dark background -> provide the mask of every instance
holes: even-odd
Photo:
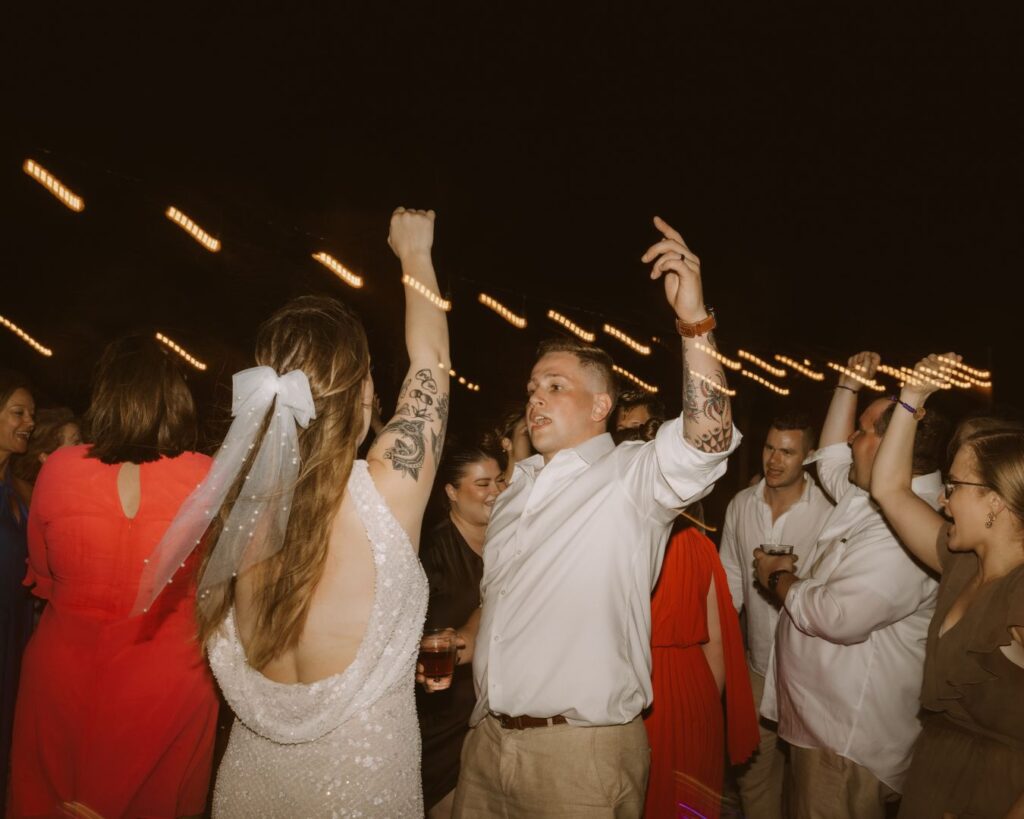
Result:
[[[453,426],[478,426],[511,401],[520,402],[537,340],[558,330],[544,315],[553,306],[592,330],[607,320],[641,339],[662,338],[648,359],[600,336],[620,364],[660,387],[672,410],[679,408],[679,358],[669,310],[638,256],[657,237],[649,221],[656,212],[678,227],[703,261],[706,297],[719,313],[721,349],[809,357],[817,368],[868,347],[893,364],[910,364],[927,351],[954,349],[993,374],[995,389],[956,395],[955,412],[997,401],[1023,405],[1020,364],[1022,213],[1021,14],[1018,4],[555,4],[362,2],[303,7],[138,4],[134,7],[35,3],[7,9],[4,32],[3,271],[0,312],[55,351],[44,360],[6,331],[0,332],[0,363],[26,371],[39,387],[39,402],[85,408],[91,369],[104,342],[128,330],[163,330],[211,366],[192,380],[209,419],[226,405],[230,373],[250,364],[254,329],[273,309],[298,292],[329,292],[354,303],[368,324],[381,392],[389,399],[403,371],[399,266],[384,243],[389,213],[397,204],[437,209],[436,260],[443,291],[456,305],[450,315],[453,367],[482,387],[478,394],[453,387]],[[756,471],[761,435],[778,399],[736,375],[736,414],[749,439],[724,485],[725,498]],[[69,212],[20,170],[25,157],[33,157],[86,199],[84,214]],[[224,243],[221,253],[209,254],[161,214],[174,203]],[[363,290],[351,290],[309,257],[324,249],[366,278]],[[475,302],[482,289],[528,317],[528,329],[517,331]],[[828,389],[791,374],[792,400],[822,413]]]

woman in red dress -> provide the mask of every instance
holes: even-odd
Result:
[[[693,527],[678,530],[669,541],[662,570],[652,598],[652,666],[653,704],[645,720],[651,747],[651,762],[644,819],[676,819],[680,817],[719,817],[725,764],[725,722],[722,706],[723,686],[727,711],[729,758],[734,765],[743,762],[758,747],[759,735],[738,620],[714,543]]]
[[[177,817],[203,814],[208,789],[218,704],[211,679],[194,635],[194,552],[146,614],[131,618],[144,563],[180,506],[209,470],[210,459],[194,452],[196,429],[194,402],[176,363],[149,338],[127,338],[110,346],[100,360],[88,417],[95,444],[61,449],[48,458],[36,484],[29,519],[29,572],[25,582],[48,604],[24,655],[12,754],[11,816],[98,815],[105,817]]]

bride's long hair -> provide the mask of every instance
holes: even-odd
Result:
[[[258,670],[298,642],[303,630],[314,590],[323,575],[332,523],[339,508],[363,432],[362,387],[369,373],[370,358],[366,333],[358,317],[339,300],[324,297],[306,296],[293,300],[268,319],[258,330],[255,353],[257,364],[271,367],[280,375],[299,368],[307,375],[317,416],[305,429],[297,428],[301,461],[282,549],[253,568],[254,627],[246,648],[249,664]],[[202,646],[214,634],[235,602],[235,584],[233,580],[209,588],[197,603],[198,636]],[[205,543],[212,548],[227,521],[255,455],[245,463],[206,535]],[[258,453],[273,409],[272,404],[251,452]],[[211,551],[208,547],[201,571],[205,569]]]

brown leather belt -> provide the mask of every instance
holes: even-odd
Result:
[[[491,714],[499,723],[503,729],[518,730],[530,728],[547,727],[560,724],[567,724],[565,716],[559,715],[547,718],[539,718],[526,715],[516,716],[512,716],[491,712]]]

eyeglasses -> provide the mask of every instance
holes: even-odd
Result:
[[[991,488],[986,484],[973,482],[954,480],[950,479],[943,484],[944,493],[946,498],[950,498],[956,487],[965,485],[970,486],[974,486],[986,488]]]

